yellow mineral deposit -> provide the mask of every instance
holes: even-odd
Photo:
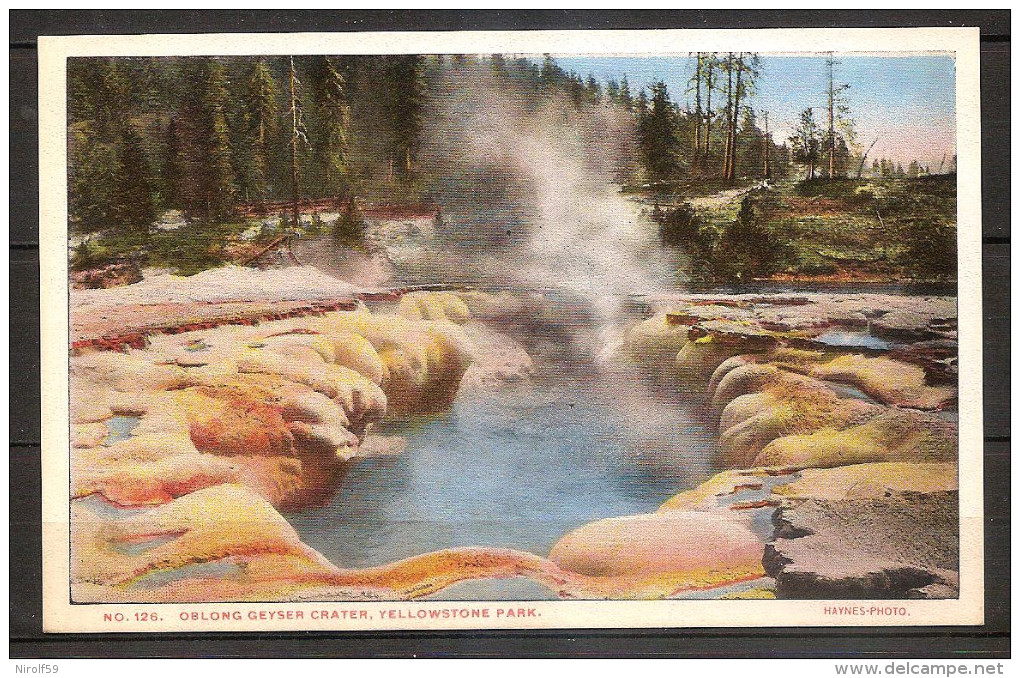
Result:
[[[857,386],[867,394],[884,403],[895,406],[930,410],[939,408],[956,397],[956,388],[950,385],[932,386],[926,384],[924,368],[885,357],[867,357],[860,355],[845,355],[813,368],[810,373],[817,378],[843,382]]]
[[[707,510],[713,510],[718,507],[718,496],[731,495],[740,489],[759,489],[763,487],[762,480],[754,471],[746,470],[728,470],[715,475],[694,489],[679,493],[663,503],[657,512]]]
[[[814,498],[832,500],[839,500],[847,498],[872,499],[881,499],[889,494],[907,492],[927,493],[954,490],[958,489],[958,468],[955,462],[929,463],[885,462],[879,463],[858,464],[824,469],[803,469],[798,479],[774,489],[776,494],[791,498]]]
[[[841,430],[826,427],[806,435],[793,435],[777,438],[763,448],[754,461],[755,466],[771,466],[805,468],[811,467],[820,468],[872,462],[895,462],[899,461],[922,462],[947,461],[956,459],[958,444],[956,427],[933,416],[914,411],[890,409],[861,424]]]

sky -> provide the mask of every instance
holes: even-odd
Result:
[[[850,86],[845,92],[858,134],[858,143],[866,147],[878,138],[868,159],[887,157],[905,165],[914,159],[936,171],[945,153],[948,166],[955,151],[955,65],[952,55],[925,53],[891,53],[887,55],[836,55],[835,79]],[[750,104],[758,111],[769,110],[772,137],[780,144],[789,137],[801,111],[809,106],[825,108],[827,82],[825,61],[828,56],[783,56],[762,54],[762,76]],[[625,73],[635,96],[641,87],[660,80],[665,81],[672,100],[682,103],[694,96],[685,94],[693,69],[693,58],[686,56],[628,57],[578,57],[554,55],[561,68],[587,76],[590,72],[603,83],[611,77],[619,80]],[[824,125],[825,110],[818,110],[815,118]]]

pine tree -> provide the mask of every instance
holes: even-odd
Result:
[[[643,87],[637,96],[633,101],[633,110],[639,117],[646,114],[648,112],[649,104],[649,99],[646,91]]]
[[[226,112],[229,97],[223,65],[213,59],[209,64],[204,105],[208,137],[205,141],[209,152],[207,156],[208,167],[206,173],[203,189],[207,206],[206,211],[208,217],[219,220],[227,218],[236,199],[236,181],[231,160],[230,132]]]
[[[235,203],[237,191],[236,178],[232,161],[231,137],[227,114],[229,96],[223,64],[218,59],[204,58],[189,58],[184,76],[191,86],[187,91],[187,97],[183,105],[177,132],[181,148],[180,163],[182,174],[180,182],[181,204],[187,213],[202,220],[221,220],[228,217]]]
[[[307,131],[304,119],[304,103],[300,96],[299,89],[301,84],[298,78],[296,64],[293,56],[289,58],[288,81],[288,127],[290,158],[292,227],[298,228],[300,224],[301,174],[300,160],[302,151],[308,144]]]
[[[621,105],[628,111],[633,110],[634,104],[630,90],[628,80],[626,75],[623,75],[619,85],[619,100]]]
[[[772,171],[770,167],[766,173],[766,159],[768,155],[768,149],[764,132],[758,126],[759,119],[755,110],[749,106],[744,106],[738,130],[737,141],[737,156],[743,159],[745,173],[764,177]]]
[[[76,228],[93,231],[111,226],[114,219],[114,196],[118,186],[118,145],[130,111],[129,83],[123,78],[115,60],[100,58],[73,58],[68,60],[68,91],[69,219]]]
[[[105,63],[103,59],[79,57],[67,59],[67,100],[69,123],[73,124],[91,120],[94,127],[101,114],[101,109],[109,103],[104,101],[102,85],[104,77]]]
[[[131,111],[131,82],[124,69],[116,59],[104,59],[100,63],[97,75],[99,79],[97,96],[99,97],[95,120],[100,134],[112,142],[120,135],[121,129]]]
[[[163,161],[159,171],[161,203],[164,208],[179,208],[183,205],[182,201],[184,193],[181,187],[181,183],[184,176],[182,157],[182,147],[179,135],[179,123],[176,114],[171,113],[164,132],[163,145]]]
[[[346,194],[349,189],[350,108],[348,104],[347,83],[338,64],[330,57],[316,57],[311,74],[311,83],[316,95],[316,113],[317,131],[314,151],[318,162],[323,169],[322,175],[326,190],[333,194]]]
[[[601,101],[602,91],[601,86],[595,78],[590,72],[585,82],[585,89],[589,102],[593,104],[597,104]]]
[[[846,83],[835,83],[835,67],[840,63],[830,56],[826,61],[827,75],[827,109],[828,119],[827,142],[828,168],[827,175],[830,180],[835,178],[842,173],[839,168],[839,161],[850,159],[850,147],[854,145],[856,135],[853,121],[849,114],[849,106],[843,93],[851,87]]]
[[[142,113],[157,113],[165,108],[170,99],[165,76],[165,69],[158,59],[128,59],[121,62],[124,66],[131,84],[131,107]]]
[[[545,54],[543,60],[540,75],[543,87],[548,91],[552,91],[556,86],[559,80],[563,79],[566,75],[549,54]]]
[[[620,104],[620,85],[615,79],[611,78],[607,82],[605,90],[607,97],[613,104]]]
[[[638,130],[640,143],[648,169],[654,179],[661,180],[668,178],[675,174],[679,168],[680,144],[676,135],[677,113],[675,106],[670,100],[665,82],[660,81],[651,85],[650,107],[639,112]]]
[[[78,230],[89,232],[100,230],[111,225],[111,210],[117,165],[116,153],[114,147],[100,139],[93,120],[74,121],[69,130],[68,206],[70,223]]]
[[[762,134],[763,154],[763,176],[766,181],[771,180],[772,174],[771,152],[773,143],[769,129],[769,113],[766,109],[762,114],[764,122],[764,133]]]
[[[729,173],[730,151],[733,141],[732,130],[731,126],[733,122],[734,108],[734,74],[736,70],[734,53],[728,53],[721,65],[722,70],[726,75],[726,101],[724,110],[726,130],[722,175],[724,179],[729,179]]]
[[[732,182],[736,177],[738,134],[738,120],[747,99],[753,95],[756,81],[760,74],[760,59],[757,54],[737,53],[729,53],[724,63],[724,70],[727,75],[727,136],[723,175],[725,179]]]
[[[795,159],[808,164],[808,171],[807,180],[815,179],[815,167],[820,155],[822,139],[820,131],[814,119],[813,111],[810,107],[801,112],[798,125],[790,139]]]
[[[423,57],[416,55],[391,56],[388,63],[389,111],[389,126],[394,142],[391,157],[397,159],[401,171],[406,174],[412,170],[414,157],[421,140],[423,125],[425,86],[423,75]]]
[[[703,148],[703,156],[707,162],[711,154],[711,136],[712,122],[715,115],[712,105],[712,93],[718,89],[719,67],[720,63],[716,53],[712,53],[704,57],[703,72],[706,102],[705,107],[705,132]]]
[[[702,105],[702,88],[704,76],[704,60],[703,53],[697,52],[694,59],[694,72],[688,83],[687,94],[693,92],[695,96],[695,107],[693,113],[695,119],[692,158],[692,163],[695,167],[699,166],[701,155],[701,130],[704,118],[704,113]]]
[[[262,202],[268,198],[269,167],[272,154],[272,149],[279,124],[278,86],[266,58],[262,57],[253,62],[244,93],[244,115],[245,141],[250,153],[250,176],[248,183]]]
[[[132,68],[115,59],[71,59],[68,76],[70,89],[68,105],[70,116],[69,217],[73,223],[89,231],[114,226],[131,229],[147,230],[156,213],[152,178],[142,139],[132,122],[132,115],[148,105],[148,101],[136,96],[133,84],[140,79],[141,68]]]
[[[124,125],[117,151],[117,157],[113,179],[113,192],[111,198],[111,217],[115,224],[134,230],[147,231],[156,215],[150,178],[150,170],[143,151],[141,138],[130,125]]]

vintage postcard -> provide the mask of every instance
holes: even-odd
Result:
[[[921,28],[91,36],[39,38],[43,281],[44,628],[49,632],[943,625],[980,625],[983,615],[978,29]]]

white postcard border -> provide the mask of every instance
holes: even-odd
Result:
[[[81,36],[39,37],[40,205],[42,440],[43,625],[46,632],[389,630],[573,628],[976,625],[984,622],[981,248],[980,175],[979,28],[850,29],[816,29],[595,31],[507,31]],[[497,53],[572,55],[684,55],[694,51],[734,51],[789,54],[818,53],[952,52],[956,59],[956,108],[958,167],[960,495],[960,599],[949,600],[863,601],[739,600],[446,602],[138,604],[71,604],[69,598],[68,328],[66,157],[66,58],[73,56],[130,56],[274,54]],[[337,618],[317,619],[318,612],[336,613]],[[367,611],[368,619],[349,618],[358,611]],[[507,610],[525,610],[524,615],[508,616]]]

